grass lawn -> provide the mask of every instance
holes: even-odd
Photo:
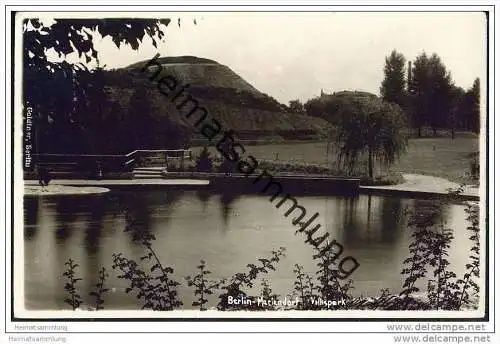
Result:
[[[459,137],[452,141],[451,138],[429,138],[413,139],[409,140],[409,144],[407,154],[401,157],[399,161],[392,166],[391,170],[401,172],[423,174],[436,176],[448,179],[457,182],[467,182],[467,174],[469,173],[470,155],[479,151],[479,141],[477,137]]]
[[[457,182],[466,182],[470,160],[469,155],[478,151],[479,147],[479,142],[477,137],[471,134],[458,135],[454,140],[448,137],[426,138],[410,138],[407,152],[389,170],[398,172],[431,175],[448,179]],[[317,164],[326,166],[335,164],[336,160],[332,151],[332,144],[329,144],[327,154],[327,143],[323,142],[287,143],[256,145],[246,145],[247,154],[251,154],[259,160],[266,160],[286,162],[290,163],[295,162],[310,164]],[[202,147],[193,147],[194,155],[200,154]],[[215,148],[211,147],[212,154],[218,158],[219,154]]]

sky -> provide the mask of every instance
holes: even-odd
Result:
[[[483,13],[448,12],[415,12],[411,13],[371,12],[276,13],[214,13],[172,14],[155,13],[157,17],[173,18],[167,29],[165,42],[154,48],[149,40],[145,40],[137,52],[127,48],[118,49],[108,38],[95,43],[100,55],[100,63],[108,68],[124,67],[137,61],[151,59],[157,52],[162,56],[190,55],[212,59],[229,67],[255,87],[284,103],[296,98],[305,101],[320,94],[321,89],[328,93],[345,90],[361,90],[378,94],[383,75],[384,58],[394,49],[403,54],[407,60],[413,60],[424,51],[429,54],[437,53],[451,73],[455,84],[464,88],[470,87],[476,77],[485,80],[486,72],[486,19]],[[177,26],[177,18],[181,18],[181,26]]]

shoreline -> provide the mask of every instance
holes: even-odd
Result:
[[[74,179],[55,179],[47,188],[49,192],[42,192],[37,180],[24,180],[24,187],[25,195],[50,195],[91,194],[95,194],[107,192],[112,188],[145,187],[159,187],[164,186],[169,187],[204,188],[214,184],[213,180],[214,176],[206,177],[206,179],[190,178],[177,178],[167,179],[161,178],[139,179],[112,179],[100,180]],[[359,194],[424,198],[449,197],[449,189],[457,189],[461,185],[443,178],[426,175],[416,174],[402,174],[406,182],[395,185],[371,186],[358,186]],[[463,200],[476,201],[480,201],[480,189],[469,185],[465,185],[463,193],[455,197]],[[309,175],[294,176],[294,178],[303,180],[307,179],[316,180],[319,176]]]

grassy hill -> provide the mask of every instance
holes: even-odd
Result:
[[[171,75],[184,84],[214,88],[226,88],[249,92],[258,97],[265,96],[228,67],[212,60],[190,56],[182,56],[178,57],[169,57],[159,58],[157,61],[162,64],[165,75]],[[148,61],[140,61],[125,68],[129,70],[137,70],[142,68]]]
[[[268,95],[259,91],[229,68],[212,60],[190,56],[160,58],[164,75],[172,75],[183,85],[190,84],[188,91],[212,116],[221,122],[225,130],[231,129],[238,133],[241,138],[252,139],[259,139],[273,137],[279,139],[314,139],[322,137],[331,125],[323,119],[308,116],[301,114],[287,112],[287,108]],[[122,69],[106,72],[106,81],[108,92],[112,100],[116,101],[126,108],[134,91],[140,87],[146,89],[154,112],[155,116],[167,116],[181,125],[187,126],[182,120],[179,112],[167,98],[158,92],[156,88],[156,83],[147,79],[145,74],[139,71],[148,61],[141,61]]]

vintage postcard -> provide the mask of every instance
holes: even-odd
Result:
[[[344,11],[340,8],[334,11],[241,11],[81,12],[75,11],[17,12],[12,15],[14,84],[12,121],[13,133],[13,224],[9,236],[12,241],[12,312],[14,319],[90,319],[139,320],[156,319],[311,320],[441,319],[486,320],[489,313],[491,263],[487,255],[491,232],[487,231],[488,43],[489,15],[483,11]]]

